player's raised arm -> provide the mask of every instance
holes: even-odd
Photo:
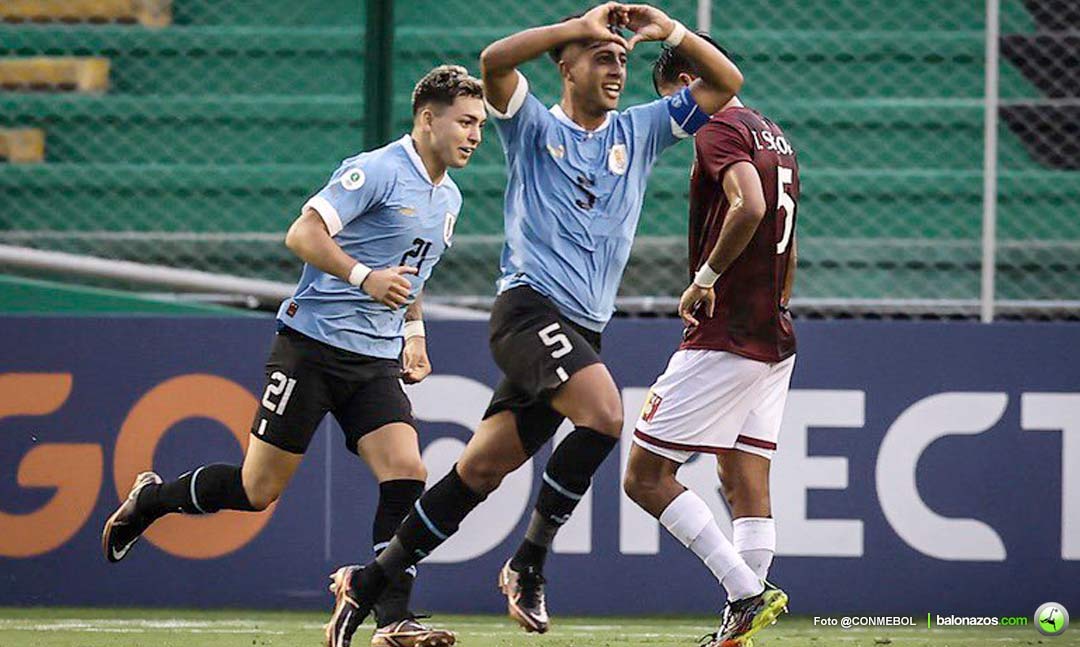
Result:
[[[626,47],[628,43],[612,28],[625,25],[627,18],[622,4],[610,2],[595,7],[581,17],[550,25],[525,30],[499,40],[491,44],[482,51],[480,62],[486,102],[499,111],[505,113],[518,84],[517,67],[561,45],[576,41],[606,41],[615,42]]]
[[[648,5],[625,5],[627,20],[626,27],[635,32],[628,42],[631,48],[639,42],[662,40],[671,47],[676,48],[694,63],[700,75],[689,87],[699,108],[707,114],[713,114],[725,106],[742,89],[743,77],[736,65],[713,45],[666,15],[663,11]]]
[[[289,228],[285,240],[286,246],[302,260],[320,270],[361,288],[374,299],[392,308],[402,307],[408,299],[411,286],[403,274],[417,274],[417,268],[408,266],[402,266],[374,271],[353,259],[334,241],[323,217],[313,207],[307,207]]]

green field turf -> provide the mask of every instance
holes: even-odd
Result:
[[[0,647],[315,647],[321,644],[324,615],[315,613],[248,611],[135,610],[89,609],[7,609],[0,609]],[[459,644],[465,647],[616,647],[695,646],[700,635],[712,630],[710,618],[556,618],[553,630],[545,636],[526,635],[503,616],[439,616],[438,625],[459,631]],[[1080,627],[1072,627],[1058,638],[1043,637],[1033,627],[1002,629],[929,629],[925,627],[853,630],[815,628],[809,617],[786,617],[759,635],[754,647],[821,647],[832,645],[875,647],[879,645],[954,647],[976,647],[986,645],[1080,645]],[[354,644],[365,647],[372,628],[363,626]]]

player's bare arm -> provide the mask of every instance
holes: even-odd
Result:
[[[706,316],[712,316],[715,304],[715,295],[712,286],[715,281],[742,253],[752,238],[766,212],[766,204],[760,178],[754,165],[749,162],[738,162],[727,169],[723,178],[723,187],[730,206],[717,241],[702,269],[680,298],[679,315],[688,326],[695,326],[699,324],[694,314],[699,302],[703,304]]]
[[[285,244],[295,254],[306,263],[348,282],[352,282],[354,269],[358,264],[331,237],[324,221],[316,211],[309,207],[291,225],[286,235]],[[360,284],[361,288],[375,300],[394,309],[404,306],[409,297],[410,284],[404,274],[418,274],[415,267],[400,266],[370,271]]]
[[[730,206],[716,244],[709,257],[708,263],[718,274],[723,272],[743,251],[752,238],[766,211],[766,201],[758,172],[751,162],[738,162],[728,168],[723,177],[723,187]]]
[[[405,314],[405,343],[402,358],[402,379],[407,384],[415,384],[427,377],[432,371],[426,348],[426,335],[422,322],[422,294],[421,292],[407,308]]]
[[[423,317],[422,304],[422,292],[420,292],[406,310],[404,317],[407,326],[411,322],[422,322]],[[423,337],[422,334],[417,336]]]
[[[591,41],[614,42],[628,48],[627,40],[611,30],[610,26],[626,26],[628,17],[622,4],[611,2],[595,7],[578,19],[525,30],[497,41],[482,50],[480,62],[486,101],[497,110],[505,112],[518,84],[516,67],[539,56],[560,45],[576,41]]]
[[[791,251],[788,259],[784,283],[781,296],[781,307],[788,308],[792,294],[797,264],[797,237],[793,237],[791,247]]]
[[[628,42],[630,49],[639,42],[677,40],[675,47],[697,65],[700,76],[691,83],[690,88],[698,107],[709,115],[719,111],[740,91],[744,78],[734,63],[710,43],[670,18],[661,10],[648,5],[625,5],[628,20],[626,27],[635,32]]]

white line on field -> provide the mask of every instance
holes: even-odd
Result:
[[[116,633],[121,634],[136,633],[140,634],[149,633],[154,629],[130,627],[110,627],[86,625],[63,625],[37,624],[39,625],[15,626],[5,626],[1,628],[6,631],[56,632],[91,633]],[[283,635],[287,632],[282,631],[251,629],[218,629],[184,628],[179,633],[202,634],[236,634],[247,635],[251,634],[266,635]]]

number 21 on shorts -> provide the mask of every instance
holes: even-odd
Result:
[[[283,415],[296,384],[296,379],[288,377],[280,371],[275,371],[270,377],[262,398],[262,404],[266,409],[279,415]],[[279,398],[275,403],[274,398]]]

